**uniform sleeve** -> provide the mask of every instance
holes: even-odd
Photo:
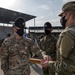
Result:
[[[41,50],[39,46],[37,44],[33,42],[31,42],[31,48],[32,54],[35,54],[39,57],[37,58],[42,58],[45,54],[45,52]]]
[[[1,57],[6,57],[8,54],[8,48],[7,50],[8,47],[6,43],[6,41],[4,41],[1,46],[0,57],[3,58]]]
[[[60,46],[59,49],[60,52],[58,53],[61,53],[56,55],[60,55],[61,58],[61,56],[67,58],[68,55],[74,46],[74,36],[72,34],[68,33],[66,34],[64,34],[61,40]],[[60,58],[59,58],[55,61],[49,61],[48,63],[48,67],[49,65],[50,69],[54,70],[56,73],[56,69],[58,65],[60,69],[61,67],[61,65],[60,65],[62,62]],[[63,60],[63,62],[64,62],[64,61]],[[64,66],[63,67],[64,69]],[[57,69],[57,71],[58,71],[58,70]]]
[[[42,48],[42,44],[43,40],[42,42],[43,39],[44,38],[40,39],[39,46],[41,50]]]
[[[61,41],[60,46],[60,53],[63,57],[67,58],[68,55],[70,51],[71,51],[74,46],[74,42],[73,38],[71,34],[66,35],[68,34],[64,35]]]

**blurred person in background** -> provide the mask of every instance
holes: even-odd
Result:
[[[45,35],[41,40],[40,38],[40,42],[39,45],[42,50],[46,52],[46,55],[48,55],[52,58],[50,59],[54,61],[55,59],[56,61],[56,44],[57,40],[55,36],[53,36],[51,32],[52,32],[53,29],[51,23],[47,22],[44,24],[44,27]],[[48,68],[44,68],[43,66],[43,74],[46,75],[54,75],[55,73],[51,70]]]

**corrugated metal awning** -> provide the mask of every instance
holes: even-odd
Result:
[[[12,22],[14,22],[16,18],[21,17],[23,17],[25,20],[25,22],[32,19],[36,17],[37,16],[34,16],[27,14],[15,11],[6,9],[0,7],[0,23],[4,23],[9,24]]]

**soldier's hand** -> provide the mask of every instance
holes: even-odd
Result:
[[[42,59],[41,62],[42,67],[47,68],[48,66],[48,62],[50,62],[44,59]]]
[[[52,59],[50,56],[46,55],[44,55],[43,58],[45,61],[51,61]]]

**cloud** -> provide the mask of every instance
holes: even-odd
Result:
[[[39,8],[47,10],[49,10],[51,8],[47,5],[41,5]]]
[[[60,24],[60,19],[44,19],[42,20],[36,20],[36,26],[44,26],[45,21],[46,22],[50,22],[53,26],[59,26]]]
[[[41,16],[36,18],[38,19],[36,20],[40,20],[44,18],[45,18],[45,16]]]
[[[75,1],[73,0],[62,0],[64,4],[65,3],[71,1]]]
[[[53,25],[51,26],[59,26],[60,24],[60,18],[52,18],[54,19],[46,18],[45,20],[44,16],[42,16],[40,17],[35,19],[35,26],[44,26],[44,25],[45,22],[49,22]],[[32,26],[34,26],[34,20],[32,20],[27,23],[26,24],[27,27]]]
[[[47,2],[51,5],[52,3],[52,1]]]

